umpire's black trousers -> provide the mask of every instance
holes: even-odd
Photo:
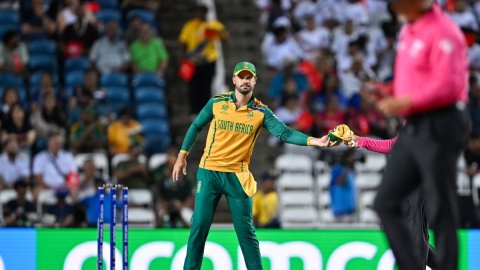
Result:
[[[398,139],[391,152],[383,179],[378,191],[374,206],[378,213],[400,270],[422,270],[424,263],[418,255],[419,251],[412,234],[409,230],[402,214],[402,204],[411,193],[420,186],[424,196],[428,211],[428,215],[435,235],[436,249],[436,263],[437,269],[456,270],[458,262],[458,242],[456,233],[458,216],[456,202],[456,166],[458,157],[468,138],[468,122],[465,112],[454,105],[449,107],[407,118],[407,123],[400,132]]]

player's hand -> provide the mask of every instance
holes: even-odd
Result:
[[[402,111],[409,109],[412,105],[412,101],[408,97],[396,98],[392,97],[388,97],[383,99],[378,102],[378,109],[387,116],[392,116],[397,115]]]
[[[187,167],[186,156],[184,153],[180,153],[174,165],[172,176],[173,181],[177,181],[181,178],[181,174],[186,175],[187,175]]]
[[[345,145],[346,145],[350,148],[357,148],[358,146],[358,136],[354,135],[353,135],[351,140],[349,141],[343,141]]]
[[[310,145],[318,147],[328,147],[333,146],[332,143],[327,135],[325,135],[320,138],[314,138],[310,139]]]

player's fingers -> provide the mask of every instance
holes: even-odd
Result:
[[[178,179],[178,171],[176,167],[175,166],[172,173],[172,177],[173,181],[177,181]]]
[[[183,175],[187,175],[187,173],[186,166],[183,166],[183,170],[181,171],[183,171]]]

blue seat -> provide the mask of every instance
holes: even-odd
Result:
[[[98,0],[97,2],[99,3],[103,10],[104,9],[113,9],[115,10],[119,8],[118,0]]]
[[[54,56],[55,55],[57,50],[55,42],[45,39],[41,39],[39,40],[35,40],[28,43],[28,48],[30,56],[31,55],[38,54],[36,55],[46,54]]]
[[[145,145],[144,149],[146,154],[150,156],[157,153],[165,153],[171,142],[171,139],[170,134],[152,134],[144,137],[145,139]]]
[[[25,86],[22,78],[14,74],[6,73],[8,74],[1,74],[0,77],[0,86],[6,87],[7,86],[12,86],[18,88],[25,88]]]
[[[165,104],[165,96],[163,91],[161,88],[151,87],[142,87],[134,89],[135,100],[138,105],[145,103],[158,103]]]
[[[157,74],[155,73],[142,73],[134,76],[132,83],[135,88],[140,87],[156,87],[163,88],[165,84],[164,80]]]
[[[155,21],[156,23],[155,17],[155,13],[151,11],[140,9],[135,9],[130,11],[129,11],[127,15],[127,20],[130,21],[135,17],[137,17],[144,22],[145,22],[153,26],[155,26]]]
[[[137,106],[136,111],[137,119],[141,120],[139,121],[152,120],[154,119],[159,120],[159,119],[166,120],[167,118],[167,112],[166,108],[163,104],[155,103],[151,103],[149,104],[144,104]]]
[[[4,35],[9,31],[12,31],[19,32],[20,28],[20,26],[16,24],[0,24],[0,39],[3,39]]]
[[[108,74],[102,75],[102,76],[100,80],[100,85],[103,87],[128,87],[128,77],[126,74],[122,73],[111,73],[113,74]]]
[[[65,77],[65,86],[71,88],[79,87],[83,85],[84,77],[84,72],[82,71],[72,71],[74,72],[67,73]]]
[[[30,78],[30,85],[33,86],[40,86],[41,84],[42,74],[43,76],[44,71],[37,71],[32,74]],[[59,84],[59,79],[57,74],[53,72],[52,76],[53,82],[55,86],[58,86]]]
[[[111,87],[106,89],[105,104],[106,111],[118,114],[118,113],[121,109],[125,107],[130,106],[130,94],[128,88],[120,87]]]
[[[4,11],[0,11],[0,24],[14,24],[19,25],[20,23],[20,18],[19,13],[15,11],[11,11],[3,10]]]
[[[58,67],[55,57],[46,55],[32,55],[29,60],[28,65],[29,70],[33,72],[41,70],[49,71],[53,73],[57,71]]]
[[[105,23],[112,22],[110,21],[120,22],[121,16],[120,12],[118,10],[112,9],[102,9],[96,14],[96,18],[97,20],[102,22]]]
[[[168,122],[167,120],[153,119],[147,119],[149,120],[145,120],[141,121],[142,130],[142,134],[146,136],[153,134],[169,134],[169,127]]]
[[[66,73],[72,72],[75,71],[86,71],[90,66],[90,61],[85,57],[76,57],[74,58],[68,58],[65,60],[64,67]]]

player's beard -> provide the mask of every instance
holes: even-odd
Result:
[[[253,91],[253,86],[250,84],[242,84],[244,85],[236,86],[236,90],[241,94],[243,95],[247,95],[251,92]]]

